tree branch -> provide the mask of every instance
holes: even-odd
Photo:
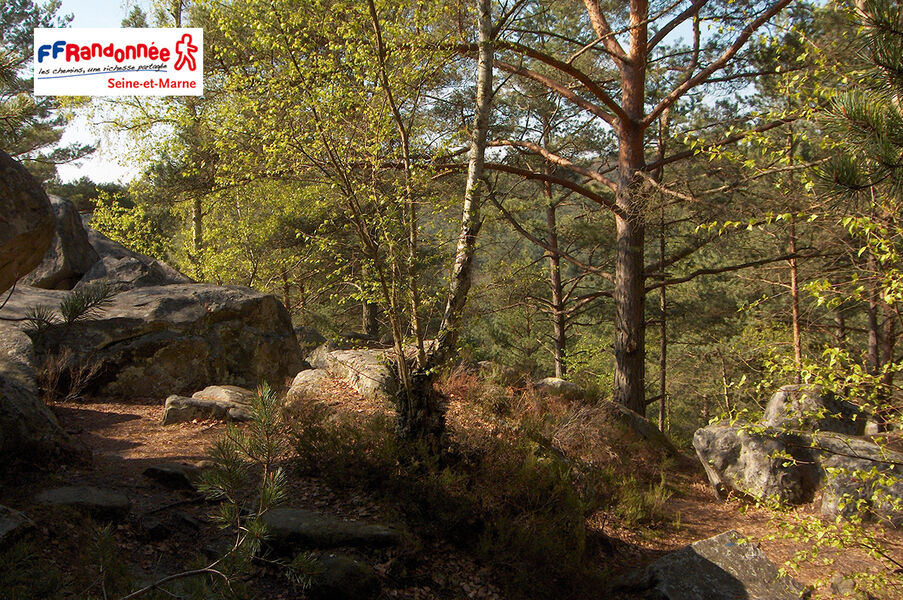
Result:
[[[745,27],[735,41],[724,52],[721,56],[695,76],[689,79],[671,91],[642,121],[642,125],[647,127],[653,123],[664,110],[672,105],[688,91],[705,82],[711,75],[725,66],[747,42],[754,32],[770,20],[775,15],[792,2],[792,0],[779,0],[767,9],[757,18]]]

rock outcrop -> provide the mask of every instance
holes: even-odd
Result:
[[[40,264],[23,279],[24,283],[34,287],[65,290],[72,289],[81,278],[101,258],[89,242],[80,214],[74,204],[57,196],[49,195],[55,216],[55,231],[52,242]]]
[[[51,459],[66,459],[82,461],[89,457],[88,451],[77,444],[62,429],[55,416],[39,397],[35,378],[32,342],[26,334],[14,327],[0,323],[0,459],[5,463],[26,461],[35,462]]]
[[[761,423],[766,426],[795,431],[824,431],[852,435],[860,435],[864,433],[868,415],[851,402],[838,398],[832,393],[815,386],[786,385],[782,387],[772,396],[767,405]]]
[[[399,389],[399,382],[392,365],[395,351],[382,349],[336,350],[330,350],[326,344],[315,349],[307,359],[314,368],[324,370],[334,377],[344,379],[356,390],[365,397],[384,400],[392,400]]]
[[[130,511],[131,503],[127,496],[118,491],[87,486],[67,486],[42,491],[36,498],[38,503],[60,506],[68,506],[87,513],[98,520],[116,521],[124,519]]]
[[[116,291],[124,291],[132,288],[194,283],[192,279],[170,266],[158,260],[130,250],[93,229],[87,228],[87,236],[91,246],[101,258],[86,271],[76,287],[103,280]]]
[[[231,382],[251,389],[265,381],[278,390],[300,369],[301,361],[287,311],[276,298],[244,287],[200,284],[176,284],[134,289],[115,295],[96,317],[68,325],[52,325],[42,335],[41,349],[45,353],[64,346],[71,347],[75,360],[96,365],[97,373],[84,392],[126,396],[165,397],[174,394],[188,394],[216,382]],[[66,293],[19,286],[10,299],[7,313],[14,318],[23,318],[35,304],[58,305]]]
[[[814,463],[808,440],[800,436],[775,430],[717,424],[700,429],[694,434],[693,444],[709,479],[718,496],[724,499],[729,491],[738,492],[756,499],[782,503],[801,504],[812,500],[820,479],[820,474]]]
[[[866,415],[852,404],[812,387],[784,386],[772,397],[762,420],[757,423],[713,424],[698,430],[692,440],[698,456],[717,495],[723,497],[732,492],[782,504],[801,504],[813,501],[821,490],[821,511],[828,516],[856,517],[863,519],[895,524],[903,523],[903,455],[860,435],[865,429]]]
[[[54,213],[46,193],[21,164],[0,150],[0,292],[6,291],[19,279],[25,276],[41,263],[54,236]]]
[[[621,591],[640,592],[642,597],[663,600],[800,600],[808,597],[808,592],[802,585],[790,577],[781,574],[777,566],[769,560],[755,544],[732,530],[717,536],[696,542],[680,550],[666,555],[652,563],[643,571],[616,583],[615,588]]]

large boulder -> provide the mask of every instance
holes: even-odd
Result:
[[[0,458],[4,463],[19,462],[35,462],[50,459],[62,459],[83,460],[88,458],[88,452],[74,442],[61,427],[55,416],[39,397],[35,380],[34,361],[32,342],[26,334],[11,326],[0,323]]]
[[[172,267],[158,260],[130,250],[91,228],[87,228],[87,238],[92,248],[96,251],[100,258],[84,275],[79,283],[79,287],[99,280],[104,281],[116,291],[121,291],[139,287],[194,283],[193,280]]]
[[[40,264],[54,236],[54,213],[47,195],[38,183],[21,164],[0,149],[0,292],[7,290],[19,279],[27,274]]]
[[[49,196],[55,215],[55,232],[52,242],[40,264],[24,278],[23,282],[30,286],[48,289],[72,289],[87,271],[99,260],[99,256],[90,243],[77,208],[69,201],[53,195]]]
[[[278,390],[301,368],[300,354],[287,311],[276,298],[244,287],[200,284],[175,284],[130,290],[113,296],[104,310],[92,318],[69,325],[57,324],[43,332],[41,346],[45,355],[63,346],[71,347],[75,360],[96,366],[97,373],[84,392],[128,396],[166,397],[172,394],[189,394],[212,383],[227,382],[251,388],[265,381]],[[22,318],[34,304],[58,305],[65,294],[21,286],[10,298],[8,308],[13,317]]]
[[[800,583],[781,572],[752,541],[741,536],[735,531],[728,531],[714,537],[696,542],[682,549],[666,555],[652,563],[643,571],[617,582],[614,587],[618,590],[643,593],[641,597],[663,600],[800,600],[809,596],[808,591]]]
[[[781,503],[799,504],[811,501],[819,483],[820,473],[815,463],[809,440],[803,436],[749,424],[740,425],[714,424],[698,430],[694,436],[693,445],[712,486],[719,497],[724,498],[731,490],[757,499]]]
[[[824,390],[818,386],[787,385],[780,388],[769,400],[761,423],[766,426],[789,430],[810,432],[819,431],[833,432],[850,435],[863,435],[869,416],[852,403],[836,397],[832,392]]]
[[[820,457],[820,464],[824,472],[824,483],[821,506],[822,513],[829,516],[857,517],[867,521],[877,521],[898,526],[903,524],[903,454],[891,450],[870,440],[837,434],[822,434],[814,437],[813,444]]]
[[[323,369],[336,378],[344,379],[362,395],[368,398],[387,400],[393,399],[399,388],[398,379],[392,366],[394,359],[394,351],[382,349],[334,350],[323,344],[312,352],[307,361],[316,369]]]

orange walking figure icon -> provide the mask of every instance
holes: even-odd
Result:
[[[185,33],[176,45],[175,50],[178,56],[177,60],[174,66],[175,70],[180,70],[187,65],[189,70],[194,71],[197,67],[193,54],[198,50],[198,47],[192,44],[192,35]]]

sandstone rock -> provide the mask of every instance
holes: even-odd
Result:
[[[53,240],[40,265],[25,277],[23,282],[30,286],[48,289],[72,289],[75,285],[100,257],[91,245],[77,209],[73,203],[56,196],[49,196],[55,215],[55,232]]]
[[[294,328],[295,334],[302,352],[302,356],[306,356],[312,351],[319,346],[327,342],[326,338],[315,329],[311,327],[298,326]]]
[[[903,523],[903,454],[891,451],[869,440],[836,434],[822,434],[815,437],[813,444],[817,450],[823,472],[824,484],[821,506],[821,512],[831,517],[839,515],[848,518],[855,515],[866,521],[877,521],[898,526]]]
[[[377,597],[380,591],[380,585],[378,577],[372,568],[348,555],[340,554],[327,554],[319,559],[323,571],[315,577],[309,591],[309,596],[315,600],[369,600]]]
[[[286,402],[288,406],[297,402],[302,402],[307,399],[314,398],[319,394],[320,386],[323,381],[329,379],[330,375],[328,371],[324,369],[310,369],[299,372],[292,382],[286,396]]]
[[[595,408],[605,413],[607,422],[613,427],[621,428],[621,432],[609,431],[604,434],[615,440],[619,438],[625,442],[630,443],[643,442],[652,448],[672,456],[679,456],[680,453],[668,437],[651,422],[641,415],[618,403],[606,400],[598,400]]]
[[[100,371],[84,392],[132,396],[136,395],[164,397],[170,394],[189,394],[212,383],[226,381],[252,389],[264,381],[279,390],[287,378],[299,372],[301,361],[287,311],[275,297],[242,287],[199,284],[174,284],[166,286],[140,288],[117,294],[96,318],[79,322],[68,327],[61,325],[51,327],[45,334],[47,348],[62,344],[71,345],[77,360],[98,365]],[[23,318],[31,306],[41,303],[57,305],[65,294],[20,286],[10,299],[7,309],[12,318]]]
[[[222,402],[229,402],[250,405],[252,401],[256,396],[256,392],[242,387],[227,385],[221,386],[217,385],[213,385],[205,388],[192,394],[192,398]]]
[[[724,498],[730,490],[759,499],[782,503],[801,504],[812,500],[820,478],[820,474],[809,445],[811,441],[801,436],[749,424],[737,426],[714,424],[698,430],[694,436],[693,445],[710,481],[718,496]]]
[[[252,416],[247,404],[227,401],[191,398],[171,394],[165,401],[164,412],[161,424],[166,425],[183,422],[189,422],[195,419],[214,419],[230,421],[246,421],[251,420]]]
[[[391,363],[394,358],[394,351],[374,349],[346,350],[329,350],[328,345],[319,346],[307,359],[315,369],[323,369],[336,378],[345,379],[351,386],[365,397],[386,400],[392,400],[400,387]]]
[[[133,251],[88,227],[87,234],[89,242],[101,259],[85,275],[80,283],[87,283],[99,279],[105,279],[116,289],[121,284],[134,287],[195,283],[194,281],[166,263],[145,255]]]
[[[196,490],[195,486],[202,474],[202,470],[196,466],[183,463],[163,463],[146,468],[141,474],[171,489],[182,490]]]
[[[25,276],[41,263],[53,238],[55,230],[54,212],[47,196],[39,184],[19,162],[0,150],[0,293],[8,289],[20,278]]]
[[[33,522],[22,512],[0,505],[0,550],[12,543],[17,539],[26,531],[34,526]]]
[[[559,396],[564,398],[573,399],[579,398],[582,395],[583,391],[577,384],[557,377],[548,377],[539,381],[534,384],[534,391],[541,396]]]
[[[89,456],[88,451],[74,442],[62,429],[55,416],[39,397],[35,379],[33,350],[31,341],[25,333],[11,326],[0,323],[0,456],[4,462],[37,462],[49,459],[86,460]]]
[[[269,534],[268,543],[278,550],[323,549],[339,547],[357,547],[376,548],[396,545],[401,542],[401,536],[399,532],[383,525],[371,524],[355,521],[345,521],[333,516],[313,511],[293,508],[278,508],[267,511],[262,518]]]
[[[728,531],[717,536],[696,542],[680,550],[666,555],[648,566],[642,573],[620,582],[615,588],[626,591],[642,592],[646,598],[666,600],[798,600],[808,597],[808,592],[801,584],[789,577],[781,575],[777,566],[768,559],[757,546],[734,531]]]
[[[766,426],[789,430],[810,432],[817,431],[825,431],[853,435],[863,435],[868,416],[852,403],[838,398],[832,393],[815,386],[786,385],[779,389],[769,400],[761,423]]]
[[[69,506],[78,510],[86,512],[97,519],[114,521],[126,518],[132,504],[125,495],[117,491],[86,486],[68,486],[46,490],[38,495],[36,499],[40,503],[45,504]]]

